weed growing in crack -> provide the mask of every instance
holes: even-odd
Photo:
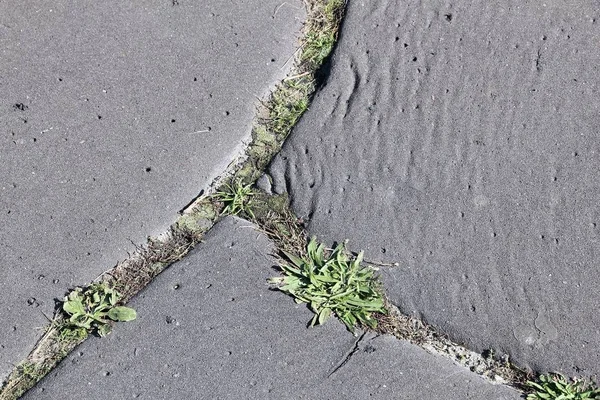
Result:
[[[301,61],[308,64],[311,69],[315,69],[319,67],[331,52],[337,39],[337,28],[342,17],[342,13],[344,9],[345,0],[328,0],[314,4],[319,8],[313,21],[307,32],[303,45],[303,50],[300,57]]]
[[[252,188],[252,184],[244,185],[241,179],[239,179],[230,184],[228,183],[224,184],[224,189],[214,194],[213,198],[218,201],[223,203],[225,207],[221,212],[222,215],[234,215],[245,214],[254,219],[254,214],[250,206],[251,199],[255,194]]]
[[[566,400],[568,399],[579,400],[590,399],[588,400],[600,399],[600,388],[596,387],[594,382],[587,382],[583,380],[573,379],[568,379],[564,376],[560,374],[553,374],[549,375],[541,375],[538,382],[527,381],[526,386],[532,389],[532,393],[528,394],[527,400]]]
[[[246,183],[256,180],[280,148],[285,138],[307,108],[315,88],[314,74],[334,47],[331,38],[337,38],[337,31],[343,16],[345,0],[306,0],[307,18],[302,34],[302,45],[289,77],[276,87],[257,115],[258,121],[252,133],[252,141],[247,150],[248,159],[237,167],[233,175],[242,179]],[[120,302],[126,301],[148,284],[152,279],[171,263],[177,261],[199,242],[202,234],[217,220],[219,209],[213,199],[207,198],[189,205],[190,212],[181,218],[171,232],[172,237],[167,241],[149,241],[147,248],[138,248],[137,254],[103,274],[98,280],[119,291],[122,295]],[[0,387],[0,400],[12,400],[19,397],[52,369],[63,358],[88,336],[88,329],[75,326],[66,326],[70,317],[66,312],[59,312],[54,318],[46,333],[26,359],[36,366],[35,374],[27,374],[31,369],[15,368]],[[305,235],[300,228],[302,224],[288,211],[262,210],[261,227],[283,248],[302,255],[306,247]],[[238,212],[254,218],[246,210]]]
[[[77,288],[70,293],[65,297],[62,309],[69,317],[64,326],[64,335],[70,339],[84,337],[86,333],[96,331],[100,336],[104,336],[110,333],[112,327],[110,321],[120,321],[124,322],[136,319],[136,312],[131,308],[117,305],[121,295],[115,290],[110,288],[104,284],[94,284],[85,289],[81,288]]]
[[[294,297],[297,303],[307,303],[315,314],[310,322],[310,326],[324,323],[333,313],[345,324],[349,331],[353,332],[357,324],[376,329],[377,321],[371,314],[376,313],[386,313],[383,299],[377,288],[377,283],[373,268],[361,266],[363,251],[352,261],[348,256],[344,244],[338,245],[329,255],[325,254],[325,244],[318,244],[314,236],[307,246],[307,252],[305,256],[299,257],[284,251],[284,253],[292,265],[283,262],[280,266],[286,277],[277,277],[269,279],[270,283],[279,285],[278,289]]]
[[[276,137],[285,138],[304,112],[308,109],[309,100],[308,99],[308,93],[312,88],[310,83],[305,82],[305,80],[292,80],[283,82],[279,88],[273,93],[269,110],[269,119],[267,123],[269,130],[274,133]]]

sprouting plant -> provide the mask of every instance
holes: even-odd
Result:
[[[282,139],[286,137],[298,121],[302,115],[308,108],[309,102],[308,95],[312,86],[312,82],[300,79],[301,80],[293,80],[285,81],[273,92],[269,106],[269,112],[265,127],[278,138]]]
[[[330,53],[334,45],[337,38],[337,31],[336,27],[341,19],[341,13],[343,12],[345,0],[330,0],[324,2],[319,16],[307,33],[305,39],[304,48],[301,57],[301,61],[306,62],[315,67],[320,66]]]
[[[373,328],[377,326],[377,320],[372,316],[372,312],[387,313],[382,297],[376,287],[376,279],[372,267],[362,267],[363,251],[353,261],[347,256],[344,244],[340,244],[326,257],[324,244],[318,244],[314,236],[307,247],[307,255],[301,258],[287,252],[283,252],[293,265],[282,263],[280,267],[286,276],[268,279],[270,283],[280,285],[278,289],[293,296],[297,303],[307,303],[316,315],[311,319],[310,326],[323,323],[334,313],[346,326],[352,333],[357,323]]]
[[[590,399],[588,400],[600,399],[600,388],[596,387],[594,382],[588,382],[578,379],[568,379],[564,376],[557,373],[547,375],[540,375],[539,379],[539,383],[528,381],[526,385],[533,389],[532,393],[528,394],[527,400],[565,400],[570,399],[579,400]]]
[[[254,214],[249,206],[250,204],[251,197],[255,195],[254,191],[252,189],[252,184],[244,185],[241,180],[235,180],[232,184],[227,183],[224,185],[226,190],[219,191],[213,195],[215,199],[223,203],[225,207],[222,212],[225,215],[237,215],[241,213],[245,213],[253,219],[254,219]]]
[[[105,336],[111,331],[111,325],[110,321],[130,321],[136,319],[136,311],[131,308],[117,305],[121,296],[117,291],[103,284],[94,284],[86,288],[77,288],[71,292],[66,296],[62,307],[64,312],[68,314],[69,318],[64,328],[67,336],[85,336],[83,330],[88,333],[96,330],[100,336]]]

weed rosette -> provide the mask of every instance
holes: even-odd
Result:
[[[75,334],[79,336],[84,336],[88,333],[95,331],[101,336],[107,335],[111,329],[110,321],[118,321],[122,322],[134,320],[136,317],[136,311],[131,308],[123,306],[116,306],[121,296],[115,289],[110,288],[104,284],[93,284],[86,288],[77,288],[71,292],[65,297],[62,308],[64,312],[69,316],[64,331],[71,334]]]
[[[377,287],[377,279],[374,274],[375,270],[371,267],[362,267],[363,254],[362,250],[354,260],[348,257],[344,243],[340,244],[327,255],[324,244],[318,244],[314,236],[307,246],[306,255],[299,257],[283,250],[288,262],[281,263],[280,268],[285,276],[268,279],[270,283],[279,285],[278,289],[292,296],[297,303],[307,303],[315,314],[309,324],[311,326],[322,324],[334,313],[346,326],[349,331],[353,332],[357,324],[374,329],[377,325],[377,321],[372,314],[376,312],[386,314],[383,298]]]

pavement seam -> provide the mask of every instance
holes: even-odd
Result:
[[[266,139],[253,128],[253,139],[244,155],[235,159],[221,176],[214,181],[198,198],[193,200],[169,230],[159,237],[151,238],[146,246],[140,247],[134,255],[98,277],[94,282],[104,282],[117,286],[123,283],[121,279],[136,279],[137,285],[124,292],[122,303],[125,303],[171,264],[179,260],[192,249],[222,216],[223,205],[213,196],[217,190],[235,179],[240,179],[247,183],[255,183],[272,157],[278,152],[289,131],[297,121],[297,117],[285,134]],[[531,373],[523,371],[505,360],[501,361],[487,358],[453,342],[444,335],[422,321],[402,314],[396,306],[388,302],[391,317],[380,316],[380,325],[376,332],[390,334],[401,340],[406,340],[434,354],[442,355],[488,379],[492,383],[508,384],[522,390],[524,382],[532,377]],[[34,364],[48,356],[48,352],[61,353],[50,369],[44,371],[33,383],[38,381],[83,340],[61,346],[54,338],[64,317],[58,312],[46,333],[24,362]],[[320,63],[305,70],[298,61],[281,85],[297,80],[304,80],[310,89],[310,94],[303,93],[310,99],[316,88],[313,78]],[[353,347],[327,377],[330,377],[343,367],[360,348],[360,344],[368,331],[364,331],[354,343]],[[309,16],[316,19],[314,7],[330,4],[328,0],[305,0]],[[0,400],[18,398],[7,384],[14,377],[12,373],[0,391]],[[285,215],[296,227],[303,227],[302,220],[294,216],[286,204]],[[344,1],[332,0],[343,7],[337,10],[340,17],[335,28],[337,31],[345,5]],[[258,224],[272,240],[274,236],[267,231],[268,227]],[[270,109],[266,106],[259,110],[259,120],[261,113],[267,113]],[[136,274],[141,270],[148,272],[141,277]],[[264,153],[259,154],[257,148],[266,148]],[[277,85],[271,96],[281,87]],[[17,366],[16,375],[22,374]],[[31,381],[25,389],[31,388]]]
[[[283,80],[274,87],[258,109],[252,133],[252,140],[247,146],[244,153],[235,157],[226,170],[181,211],[181,215],[167,231],[155,237],[149,237],[147,245],[136,246],[136,251],[128,258],[102,274],[91,283],[104,283],[120,292],[122,296],[118,305],[125,304],[169,266],[179,260],[201,241],[204,234],[209,231],[220,218],[224,205],[215,198],[214,194],[228,184],[240,179],[251,184],[255,183],[274,155],[278,153],[286,137],[306,109],[317,88],[316,74],[334,47],[346,4],[346,0],[303,0],[307,14],[300,36],[301,44],[292,57],[294,62]],[[66,320],[62,310],[57,309],[46,330],[27,357],[16,366],[0,386],[0,400],[11,400],[19,398],[45,376],[72,351],[88,337],[63,339],[60,334]],[[315,33],[326,32],[331,40],[324,44],[310,42]],[[309,54],[313,46],[329,46],[326,52],[321,51],[316,54]],[[277,106],[279,111],[275,116],[279,118],[275,127],[272,112]],[[303,107],[297,108],[298,103],[302,103]]]

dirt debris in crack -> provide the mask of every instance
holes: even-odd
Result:
[[[387,315],[379,314],[375,316],[378,320],[377,332],[381,334],[390,334],[401,340],[407,341],[422,348],[430,353],[443,356],[481,376],[495,384],[505,384],[526,392],[525,383],[533,378],[534,374],[511,363],[508,356],[498,357],[492,349],[480,354],[452,341],[448,337],[420,319],[403,314],[396,305],[392,304],[385,294]]]
[[[388,314],[372,313],[378,322],[376,330],[360,325],[363,332],[354,344],[352,349],[328,376],[328,378],[345,365],[358,350],[366,335],[392,335],[398,339],[416,345],[432,354],[445,357],[479,375],[494,384],[507,384],[525,392],[525,383],[533,378],[533,374],[511,363],[507,357],[499,359],[492,349],[480,354],[452,341],[448,337],[420,319],[405,315],[388,299],[381,285],[378,290],[382,293]],[[307,236],[303,219],[296,216],[291,210],[287,195],[270,195],[259,191],[251,201],[254,217],[242,212],[239,216],[252,222],[273,241],[278,252],[275,256],[285,261],[285,251],[301,257],[306,254]]]
[[[187,254],[195,245],[201,242],[201,237],[220,219],[224,206],[213,195],[234,181],[240,180],[247,184],[256,182],[274,155],[279,151],[284,140],[307,108],[317,87],[315,73],[324,65],[337,39],[338,30],[344,15],[345,0],[305,0],[307,15],[305,25],[301,33],[301,43],[287,78],[273,89],[270,96],[257,111],[256,123],[252,130],[252,140],[248,145],[244,154],[234,159],[223,174],[204,190],[181,211],[181,215],[168,231],[148,240],[147,246],[138,246],[135,253],[91,282],[103,282],[120,289],[124,303],[150,283],[154,277]],[[0,400],[11,400],[19,398],[46,375],[79,344],[86,339],[78,338],[65,339],[61,335],[64,318],[58,303],[55,314],[45,332],[28,356],[14,368],[0,388]],[[281,211],[280,218],[272,220],[270,225],[264,225],[275,236],[288,235],[281,241],[291,248],[305,247],[306,239],[301,229],[302,223]],[[27,106],[17,103],[14,110],[25,111]],[[270,206],[283,203],[281,198],[269,202]],[[264,210],[264,218],[274,216],[270,210]],[[313,38],[322,38],[325,32],[328,39],[325,43]]]

